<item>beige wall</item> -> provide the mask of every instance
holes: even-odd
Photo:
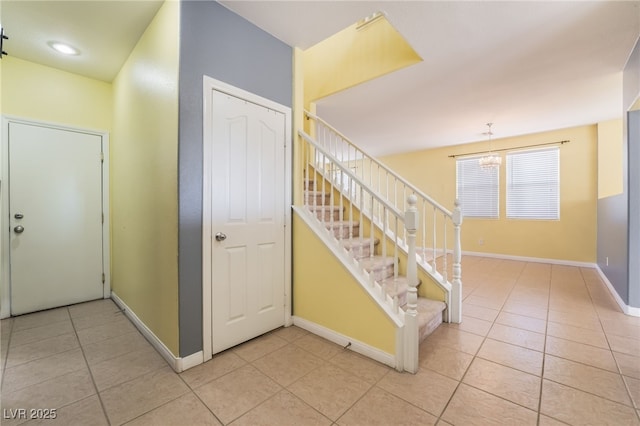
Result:
[[[604,198],[623,193],[623,165],[624,161],[623,148],[623,119],[617,119],[599,123],[598,124],[598,198]]]
[[[571,140],[560,147],[560,162],[561,196],[560,221],[515,220],[506,218],[505,188],[506,184],[504,159],[500,172],[500,218],[491,220],[483,219],[465,218],[462,227],[462,251],[488,253],[593,263],[596,259],[597,150],[597,126],[593,125],[503,139],[493,140],[493,149],[514,148],[535,144]],[[456,161],[448,155],[482,151],[488,149],[486,142],[393,155],[381,158],[386,164],[446,207],[453,208],[456,191]]]
[[[16,58],[11,56],[5,56],[2,60],[2,113],[20,117],[102,131],[112,131],[112,85],[107,83]]]
[[[179,354],[178,303],[178,199],[177,192],[179,9],[179,2],[166,2],[147,29],[114,81],[114,125],[111,148],[112,289],[137,315],[175,356]]]

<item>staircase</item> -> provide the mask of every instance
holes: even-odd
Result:
[[[360,233],[360,222],[345,217],[345,206],[337,206],[332,203],[332,194],[324,191],[316,191],[315,180],[305,180],[305,205],[310,214],[314,215],[316,218],[339,243],[342,248],[349,254],[372,279],[380,285],[386,295],[396,303],[399,308],[406,312],[407,308],[407,294],[409,285],[407,277],[399,274],[397,270],[399,259],[375,253],[380,252],[380,239],[372,236],[365,236]],[[443,322],[443,312],[447,306],[444,302],[418,297],[417,302],[418,334],[420,343]]]
[[[444,321],[461,323],[461,302],[462,298],[460,228],[462,221],[461,211],[457,202],[453,212],[449,211],[377,160],[366,153],[318,117],[307,112],[308,127],[306,131],[299,130],[296,164],[302,165],[303,184],[298,185],[294,210],[315,232],[349,271],[351,275],[385,313],[387,318],[394,324],[396,348],[393,360],[396,369],[415,373],[418,369],[418,345]],[[452,260],[451,282],[447,273],[449,252]],[[366,318],[356,318],[354,322],[366,327]],[[421,289],[422,297],[418,296],[418,286],[428,288]],[[437,296],[428,299],[427,294]]]

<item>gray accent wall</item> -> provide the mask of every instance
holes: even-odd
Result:
[[[598,200],[598,265],[617,292],[624,303],[632,307],[640,307],[640,143],[640,111],[627,112],[640,95],[640,43],[637,43],[624,69],[623,80],[624,141],[623,169],[623,193],[618,195]]]
[[[203,75],[208,76],[282,104],[291,107],[293,93],[293,49],[285,44],[214,1],[181,1],[179,103],[179,323],[180,356],[184,357],[202,350],[202,191],[203,166],[202,156],[203,130]]]

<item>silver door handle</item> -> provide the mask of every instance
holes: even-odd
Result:
[[[15,227],[14,230],[15,233],[19,234],[24,232],[24,227],[20,225],[19,225]]]
[[[226,240],[227,237],[226,234],[222,233],[223,232],[219,232],[215,234],[215,237],[216,241],[222,241]]]

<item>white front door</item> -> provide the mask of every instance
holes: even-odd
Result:
[[[283,113],[213,90],[211,115],[212,131],[211,232],[212,237],[212,352],[216,353],[283,325],[285,319],[285,117]]]
[[[102,189],[102,138],[96,135],[29,124],[11,122],[8,129],[9,159],[9,199],[11,314],[15,315],[56,307],[103,297]]]

